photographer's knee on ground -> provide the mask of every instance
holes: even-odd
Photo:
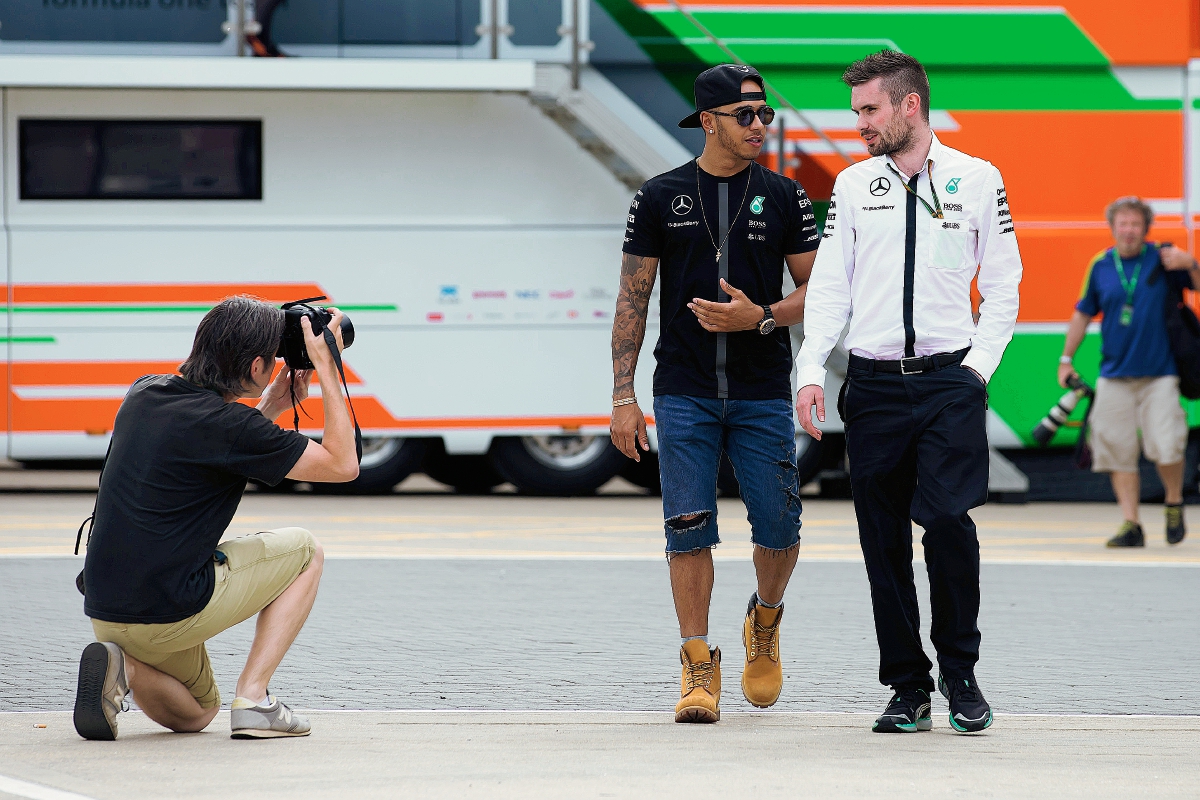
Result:
[[[321,445],[273,423],[289,381],[270,380],[283,331],[283,311],[250,298],[234,298],[217,305],[200,323],[191,355],[176,375],[147,376],[134,383],[118,413],[99,491],[84,571],[85,609],[102,644],[88,646],[81,661],[76,710],[77,730],[87,738],[114,738],[126,689],[126,664],[135,697],[151,718],[174,730],[199,730],[214,716],[221,701],[204,642],[221,631],[259,613],[254,643],[239,683],[240,696],[233,722],[235,735],[244,728],[251,737],[304,735],[309,725],[267,693],[267,684],[312,608],[321,573],[322,551],[310,532],[287,527],[221,542],[250,477],[272,486],[300,469],[307,480],[345,481],[358,474],[354,430],[338,385],[331,349],[303,323],[306,343],[323,387],[326,432]],[[265,395],[257,410],[235,401]]]

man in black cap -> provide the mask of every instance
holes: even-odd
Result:
[[[682,687],[676,722],[715,722],[720,716],[720,650],[708,643],[708,613],[714,578],[711,548],[718,544],[716,480],[722,452],[728,454],[738,477],[752,530],[758,591],[751,595],[743,627],[746,662],[742,679],[743,694],[754,706],[767,707],[777,701],[783,683],[778,640],[783,596],[797,556],[801,510],[790,399],[791,343],[785,326],[802,321],[805,289],[819,240],[811,203],[799,183],[755,164],[775,111],[767,105],[762,77],[750,66],[726,64],[704,71],[695,81],[696,110],[679,127],[702,127],[706,143],[701,157],[646,182],[631,202],[612,340],[614,371],[612,440],[626,455],[637,460],[649,449],[645,419],[634,395],[634,370],[645,332],[651,290],[661,265],[660,336],[655,350],[654,401],[669,569],[681,636]],[[782,290],[785,263],[798,289],[784,298]]]

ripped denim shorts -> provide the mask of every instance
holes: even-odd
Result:
[[[666,551],[668,555],[712,547],[720,542],[717,529],[716,482],[722,452],[727,452],[740,484],[742,498],[746,505],[754,544],[770,550],[786,550],[798,544],[801,510],[795,455],[795,430],[790,401],[782,399],[762,400],[724,400],[678,395],[664,395],[653,398],[665,521]]]

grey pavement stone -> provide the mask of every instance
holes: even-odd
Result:
[[[660,710],[672,708],[678,694],[678,640],[664,562],[627,560],[329,559],[314,613],[272,682],[272,690],[297,707],[332,709],[431,709]],[[1191,673],[1200,656],[1195,613],[1200,604],[1200,574],[1188,567],[983,565],[982,658],[976,673],[990,702],[1000,712],[1194,714],[1200,709],[1200,686]],[[779,710],[873,712],[886,703],[887,691],[876,683],[877,655],[864,570],[859,563],[801,561],[789,588],[782,640],[786,680]],[[69,709],[73,702],[78,656],[92,634],[73,581],[82,559],[0,559],[0,711]],[[744,561],[717,561],[711,638],[725,653],[723,710],[750,709],[737,691],[741,665],[740,622],[753,582],[753,566]],[[251,639],[250,620],[210,641],[209,647],[226,705]],[[927,592],[920,592],[927,626]],[[945,708],[935,697],[935,714]]]
[[[654,713],[470,712],[314,712],[312,736],[273,743],[230,740],[228,712],[222,712],[203,734],[169,734],[138,713],[123,715],[117,742],[86,742],[73,733],[69,713],[0,714],[0,774],[102,800],[157,800],[166,796],[219,800],[315,798],[657,798],[733,797],[738,798],[1063,798],[1195,798],[1200,717],[1063,717],[999,715],[991,729],[980,735],[956,735],[942,718],[929,733],[882,736],[868,732],[873,715],[748,712],[725,713],[717,725],[675,725],[668,711]]]

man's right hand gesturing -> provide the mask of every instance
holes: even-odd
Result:
[[[614,407],[610,429],[610,433],[613,444],[626,456],[640,463],[640,452],[648,452],[649,447],[646,422],[642,412],[636,403]]]
[[[814,384],[802,387],[798,392],[797,401],[797,409],[801,426],[810,436],[817,440],[822,439],[822,432],[814,425],[811,410],[815,404],[817,420],[825,422],[824,394],[821,387]]]

